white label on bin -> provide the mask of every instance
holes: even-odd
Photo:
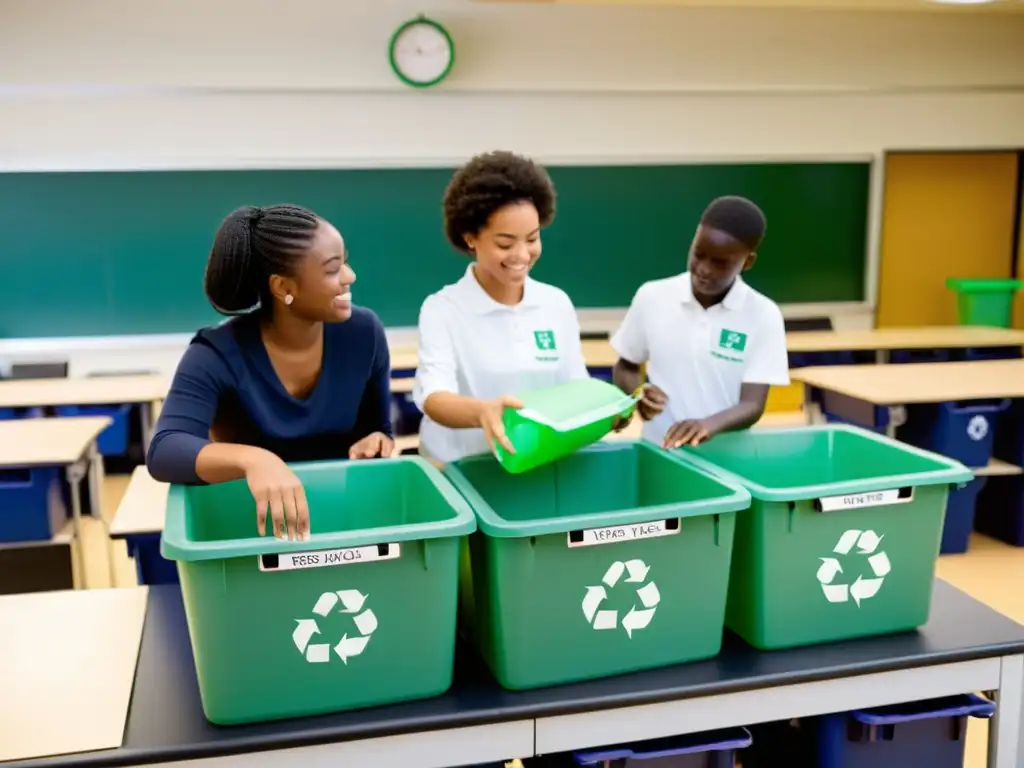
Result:
[[[823,497],[818,500],[821,512],[828,512],[849,509],[872,507],[905,503],[913,501],[913,488],[893,489],[829,497]]]
[[[258,557],[259,569],[265,572],[336,566],[357,563],[362,563],[396,559],[400,557],[400,544],[390,543],[360,547],[264,555]]]
[[[626,541],[675,535],[680,532],[679,519],[675,518],[627,525],[587,529],[572,531],[567,534],[567,540],[569,548],[594,546]]]

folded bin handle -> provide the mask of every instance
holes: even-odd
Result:
[[[1008,409],[1011,403],[1010,399],[1004,399],[979,405],[976,401],[959,401],[942,403],[942,407],[955,414],[966,412],[977,414],[986,414],[999,413]]]
[[[869,726],[877,726],[892,725],[914,721],[952,717],[969,716],[983,719],[992,717],[996,711],[996,704],[976,694],[966,694],[951,697],[871,710],[851,711],[850,716],[862,724]]]

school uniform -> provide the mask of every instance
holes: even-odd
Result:
[[[676,276],[644,283],[636,293],[621,326],[611,339],[611,345],[619,357],[637,365],[647,364],[647,379],[666,393],[668,401],[665,411],[643,425],[643,439],[660,444],[673,424],[686,419],[701,419],[738,405],[742,383],[785,385],[789,383],[785,329],[781,310],[774,302],[738,278],[720,303],[706,309],[694,298],[689,272]]]
[[[480,287],[471,265],[460,280],[427,297],[420,310],[418,365],[413,394],[416,405],[423,411],[427,399],[434,393],[446,392],[479,399],[492,399],[589,377],[581,347],[579,323],[574,306],[565,291],[527,277],[521,302],[513,307],[496,302]],[[490,451],[482,429],[449,429],[424,416],[420,429],[421,452],[444,464],[466,456]]]

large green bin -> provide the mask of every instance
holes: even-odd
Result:
[[[255,504],[245,482],[170,488],[161,552],[177,562],[204,713],[213,724],[226,725],[317,714],[434,696],[446,692],[452,681],[457,618],[458,561],[461,539],[477,528],[471,508],[436,468],[416,456],[390,460],[299,464],[292,467],[305,488],[310,511],[311,541],[294,543],[256,535]]]
[[[1008,328],[1012,325],[1015,292],[1024,288],[1024,282],[1015,279],[969,278],[948,278],[946,285],[956,292],[959,325],[990,326]]]
[[[748,489],[753,497],[751,510],[738,520],[726,620],[727,626],[756,648],[766,650],[799,646],[914,629],[927,622],[949,488],[973,479],[971,471],[957,462],[856,427],[834,424],[814,427],[737,432],[721,435],[699,447],[679,449],[688,460]]]
[[[510,475],[490,455],[470,457],[446,466],[445,472],[477,513],[480,530],[468,540],[460,585],[462,624],[502,686],[509,689],[526,689],[594,678],[711,657],[720,652],[736,511],[749,508],[750,494],[651,445],[635,441],[596,444],[522,475]]]

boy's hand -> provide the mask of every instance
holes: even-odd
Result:
[[[636,409],[642,419],[646,421],[649,421],[656,417],[664,411],[667,405],[668,399],[666,394],[656,386],[652,384],[645,385],[642,398],[638,401]]]
[[[663,447],[667,449],[674,449],[686,445],[695,446],[710,439],[714,434],[713,427],[707,421],[692,419],[676,422],[669,430],[663,442]]]

